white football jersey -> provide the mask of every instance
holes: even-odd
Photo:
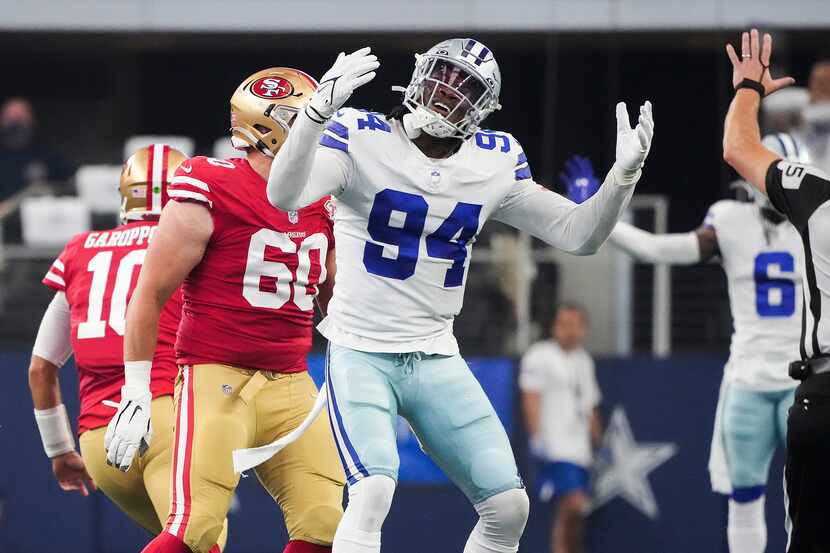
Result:
[[[703,224],[712,227],[716,230],[722,264],[728,279],[728,288],[734,329],[726,372],[727,381],[745,388],[762,391],[777,390],[796,387],[797,382],[788,376],[788,364],[799,357],[803,300],[802,291],[802,279],[804,260],[802,241],[796,229],[786,221],[776,225],[764,220],[756,204],[723,199],[712,205]]]
[[[331,120],[319,144],[348,153],[353,163],[349,181],[337,195],[335,230],[337,271],[334,296],[320,330],[333,343],[363,351],[386,352],[413,352],[453,355],[459,351],[453,332],[453,319],[461,309],[473,243],[487,218],[498,217],[499,211],[534,184],[522,147],[510,134],[483,130],[464,142],[456,153],[445,159],[429,159],[406,135],[399,121],[386,119],[382,114],[344,108]]]
[[[596,379],[594,362],[589,353],[581,347],[571,351],[564,351],[554,340],[543,340],[532,345],[520,361],[519,386],[522,391],[540,393],[541,409],[539,424],[541,443],[549,460],[570,462],[583,467],[590,467],[592,460],[592,452],[590,427],[593,410],[601,402],[601,393]]]

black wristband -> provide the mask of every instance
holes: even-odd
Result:
[[[745,78],[735,87],[736,91],[744,88],[751,89],[755,91],[759,94],[761,98],[764,98],[766,94],[765,88],[760,82],[747,78]]]

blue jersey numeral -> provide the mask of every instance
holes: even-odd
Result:
[[[358,130],[366,128],[370,130],[379,130],[387,132],[391,132],[391,126],[384,120],[380,114],[371,112],[367,112],[364,118],[357,120],[358,126]]]
[[[510,143],[509,139],[506,135],[485,131],[480,131],[475,134],[475,141],[477,146],[486,150],[491,150],[495,149],[497,145],[501,144],[501,152],[510,152]]]
[[[795,267],[795,261],[790,252],[781,252],[765,252],[756,256],[754,266],[754,276],[756,292],[756,311],[762,317],[787,317],[793,315],[796,307],[795,284],[792,279],[777,277],[769,277],[770,266],[777,266],[780,272],[793,272]]]
[[[377,193],[368,219],[368,233],[376,243],[367,242],[364,249],[363,264],[369,273],[400,280],[405,280],[414,274],[419,254],[420,239],[423,233],[428,209],[427,201],[419,195],[387,189]],[[467,244],[478,232],[481,205],[459,202],[435,232],[426,237],[427,254],[433,258],[453,260],[452,266],[447,270],[444,281],[444,287],[458,287],[463,283],[465,263],[467,254]],[[384,248],[382,244],[397,247],[397,255],[393,257],[384,257]]]
[[[388,189],[377,193],[371,210],[368,222],[368,232],[373,241],[397,247],[398,252],[395,258],[383,257],[384,246],[367,242],[364,251],[363,263],[368,272],[386,277],[403,280],[414,274],[419,252],[420,237],[424,228],[428,207],[427,203],[422,196]],[[393,221],[393,214],[402,221]]]
[[[426,239],[427,252],[430,257],[453,260],[453,264],[445,275],[444,288],[455,287],[462,285],[464,274],[464,265],[467,254],[467,244],[475,235],[478,229],[479,219],[482,206],[474,204],[459,202],[444,222],[431,234]]]

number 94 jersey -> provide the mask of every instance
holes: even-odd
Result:
[[[776,225],[763,219],[756,204],[724,199],[712,205],[703,224],[715,228],[723,267],[728,279],[729,296],[734,328],[726,377],[728,381],[744,388],[760,391],[770,391],[791,388],[797,383],[788,376],[788,364],[799,357],[802,309],[802,276],[804,264],[803,246],[797,230],[786,220]]]
[[[331,198],[324,198],[298,211],[287,212],[274,208],[267,199],[265,180],[243,159],[223,160],[196,156],[181,164],[168,189],[171,201],[194,202],[207,207],[212,217],[214,229],[201,261],[183,283],[184,306],[176,346],[179,363],[185,365],[215,363],[280,372],[298,372],[306,369],[306,356],[311,347],[314,300],[320,283],[326,280],[325,262],[328,250],[333,248],[333,203]]]
[[[338,277],[327,318],[319,330],[334,343],[362,351],[389,352],[413,352],[452,355],[459,351],[453,333],[453,319],[461,308],[473,242],[488,217],[498,218],[500,208],[530,187],[535,187],[522,146],[509,134],[493,131],[480,131],[462,143],[458,151],[446,159],[430,159],[407,137],[399,120],[387,120],[383,114],[347,109],[340,110],[324,131],[318,156],[323,155],[326,163],[340,163],[345,169],[344,186],[336,193],[338,200],[336,223]]]

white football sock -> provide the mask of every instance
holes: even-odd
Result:
[[[516,553],[529,514],[529,502],[525,489],[512,489],[493,496],[474,506],[480,517],[465,546],[464,553]]]
[[[766,547],[767,535],[764,506],[765,498],[763,496],[753,501],[742,504],[729,499],[727,535],[730,553],[764,553]]]
[[[381,546],[381,528],[390,508],[396,484],[393,479],[382,475],[373,475],[363,479],[348,487],[349,497],[348,504],[335,535],[333,545],[333,553],[379,553]]]

